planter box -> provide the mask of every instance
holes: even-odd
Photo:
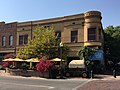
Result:
[[[54,73],[55,72],[51,73],[48,71],[47,71],[43,73],[39,73],[38,71],[34,70],[29,70],[15,69],[8,69],[5,71],[11,74],[11,75],[20,76],[30,77],[33,76],[37,77],[50,78],[56,78],[56,74]]]

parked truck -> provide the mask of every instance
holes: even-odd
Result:
[[[64,74],[68,77],[73,76],[83,76],[81,77],[85,78],[89,77],[91,72],[88,70],[87,69],[84,63],[84,60],[72,60],[69,64],[67,70],[66,68],[66,73]]]

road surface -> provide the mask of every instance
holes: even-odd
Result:
[[[11,76],[13,77],[7,76],[2,76],[1,74],[0,79],[0,90],[75,90],[82,85],[89,81],[90,80],[84,79],[79,79],[81,78],[75,79],[43,79],[37,78],[33,77],[35,78],[27,77],[15,77]]]

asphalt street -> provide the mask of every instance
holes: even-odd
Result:
[[[86,80],[82,79],[83,80],[79,79],[42,79],[36,78],[22,77],[18,78],[20,77],[15,77],[11,76],[13,77],[3,76],[1,74],[0,79],[0,90],[75,90],[82,85],[89,81],[90,80],[84,79]]]

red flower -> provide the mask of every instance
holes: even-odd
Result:
[[[40,59],[40,61],[37,65],[37,71],[39,71],[41,73],[48,71],[52,71],[51,70],[56,68],[54,62],[50,61],[51,60],[46,60]]]
[[[5,58],[3,59],[14,58],[17,56],[15,54],[7,54],[3,57]]]
[[[4,68],[9,67],[9,62],[7,61],[8,62],[3,62],[2,65]]]

